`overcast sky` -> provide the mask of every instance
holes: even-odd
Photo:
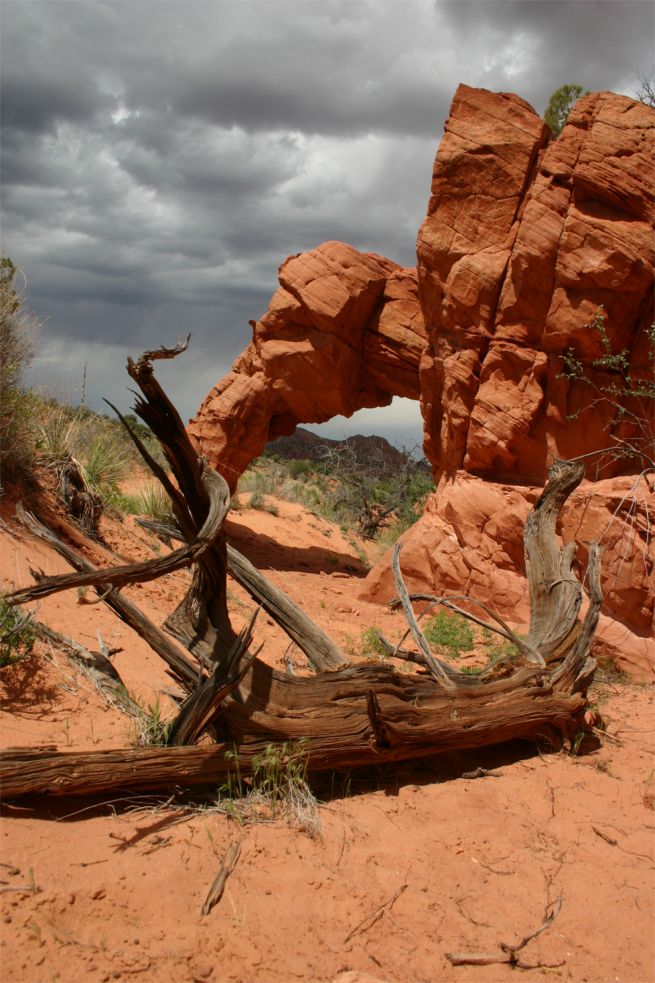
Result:
[[[83,368],[87,364],[87,403],[102,409],[101,396],[129,408],[125,356],[193,334],[190,352],[158,373],[185,419],[194,414],[202,398],[250,340],[249,318],[260,318],[277,283],[277,268],[286,256],[336,238],[414,266],[416,233],[426,208],[434,156],[457,83],[519,93],[543,114],[550,93],[564,82],[633,95],[637,74],[653,74],[654,6],[651,2],[576,0],[400,0],[337,0],[198,2],[59,0],[2,0],[2,250],[27,273],[30,307],[43,322],[31,380],[79,400]],[[329,435],[376,431],[403,443],[419,436],[418,409],[407,401],[395,401],[392,410],[369,411],[326,425]]]

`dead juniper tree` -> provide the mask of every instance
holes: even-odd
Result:
[[[596,666],[589,652],[600,609],[599,549],[592,543],[588,569],[589,601],[584,619],[579,617],[584,591],[572,571],[574,544],[560,547],[554,528],[561,508],[582,477],[582,465],[556,461],[544,491],[525,524],[525,555],[530,594],[531,624],[528,639],[519,639],[487,605],[477,604],[479,615],[471,612],[472,598],[431,598],[432,602],[455,608],[516,644],[519,655],[500,672],[468,676],[434,656],[418,624],[402,576],[399,547],[393,561],[398,594],[419,653],[411,656],[421,669],[410,675],[385,664],[350,665],[340,648],[289,598],[227,544],[223,524],[229,505],[229,491],[223,478],[198,457],[179,416],[154,377],[153,362],[179,354],[186,346],[143,353],[137,361],[128,360],[128,372],[140,390],[134,410],[159,439],[171,476],[152,457],[136,435],[131,434],[146,463],[168,492],[181,546],[166,555],[144,563],[98,570],[34,519],[25,520],[64,554],[77,572],[48,578],[37,572],[35,585],[7,596],[11,604],[26,603],[61,590],[87,586],[148,641],[186,695],[168,736],[168,746],[78,753],[38,749],[15,749],[4,752],[0,769],[3,797],[12,798],[29,793],[88,794],[116,789],[154,789],[215,784],[236,766],[247,776],[258,756],[273,745],[290,758],[302,747],[309,773],[410,759],[441,752],[479,748],[520,737],[557,746],[578,731],[587,702],[586,692]],[[233,628],[228,609],[226,579],[229,572],[302,649],[315,673],[312,677],[291,676],[265,665],[256,646],[256,615],[239,634]],[[152,580],[181,567],[190,567],[194,576],[186,597],[160,629],[120,593],[125,585]],[[212,740],[197,744],[203,734]]]

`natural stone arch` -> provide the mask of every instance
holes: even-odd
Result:
[[[520,622],[527,614],[520,527],[554,459],[582,458],[588,481],[570,498],[571,515],[579,515],[570,531],[584,557],[587,521],[593,513],[602,530],[604,609],[616,640],[603,639],[604,651],[631,669],[655,673],[652,515],[655,511],[652,475],[639,482],[634,460],[602,453],[616,440],[629,440],[635,426],[610,399],[577,416],[589,403],[589,387],[562,375],[563,355],[571,348],[601,392],[609,380],[595,363],[605,349],[590,324],[602,306],[613,351],[630,351],[630,376],[653,383],[649,333],[653,308],[653,182],[651,162],[655,137],[655,110],[635,100],[605,92],[579,99],[557,141],[531,106],[517,96],[459,86],[436,156],[427,213],[418,235],[416,272],[334,242],[284,262],[269,312],[255,325],[253,342],[204,403],[189,432],[234,488],[239,474],[273,437],[290,432],[298,422],[320,422],[364,408],[388,405],[395,394],[421,399],[425,454],[432,464],[436,488],[420,521],[404,537],[404,568],[412,590],[441,594],[456,584]],[[368,599],[385,599],[392,590],[387,559],[366,578]],[[641,408],[647,425],[653,417],[651,403]]]
[[[394,396],[420,399],[419,364],[426,347],[426,334],[418,299],[416,270],[404,268],[379,255],[360,252],[344,243],[328,242],[312,251],[288,258],[279,269],[280,285],[261,321],[252,321],[253,339],[225,377],[209,393],[188,430],[212,465],[223,474],[232,490],[251,460],[260,455],[269,441],[292,432],[299,423],[323,423],[336,416],[350,416],[359,409],[389,406]]]

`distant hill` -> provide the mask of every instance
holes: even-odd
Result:
[[[304,459],[323,463],[332,453],[348,449],[352,451],[358,463],[368,467],[373,466],[391,474],[407,462],[407,454],[391,445],[385,438],[378,436],[355,435],[342,440],[328,439],[298,426],[292,435],[278,438],[268,444],[265,453],[287,459]]]

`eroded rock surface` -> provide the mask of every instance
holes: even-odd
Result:
[[[271,438],[291,432],[297,423],[321,421],[365,407],[387,405],[395,394],[420,399],[425,427],[425,451],[433,467],[437,490],[420,522],[407,535],[402,564],[413,588],[436,593],[464,589],[518,622],[527,618],[521,526],[553,459],[594,453],[631,434],[629,418],[604,401],[571,418],[590,404],[590,389],[562,377],[563,354],[571,348],[601,390],[610,377],[591,367],[603,348],[590,323],[601,304],[613,350],[629,350],[633,378],[654,377],[646,331],[653,319],[653,226],[655,111],[626,97],[597,92],[578,101],[557,141],[531,107],[517,96],[459,86],[436,156],[428,212],[417,239],[418,270],[404,269],[382,257],[333,242],[285,261],[280,270],[280,286],[263,318],[253,324],[253,340],[229,373],[207,397],[189,431],[232,484]],[[653,483],[634,482],[641,463],[590,456],[586,483],[571,502],[562,531],[575,537],[584,564],[586,539],[603,537],[606,628],[598,645],[639,675],[655,674],[653,631]],[[365,595],[383,600],[391,591],[387,559],[369,575]],[[641,407],[647,421],[653,407]]]
[[[261,454],[269,440],[292,433],[299,423],[322,423],[337,415],[351,416],[358,408],[387,406],[395,395],[419,399],[418,365],[427,340],[418,300],[416,270],[402,268],[384,257],[362,253],[343,243],[327,242],[311,252],[288,258],[279,269],[280,285],[261,321],[252,322],[253,340],[231,369],[206,398],[189,430],[211,462],[221,471],[232,488],[251,460]]]

